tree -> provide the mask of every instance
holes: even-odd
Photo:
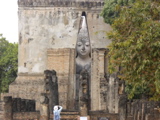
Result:
[[[8,91],[8,87],[10,83],[14,81],[17,76],[18,59],[18,44],[14,43],[9,43],[2,35],[1,33],[0,35],[0,92],[6,92]]]
[[[131,3],[135,2],[135,0],[105,0],[105,4],[103,10],[101,14],[103,17],[105,22],[111,24],[112,24],[116,17],[117,18],[119,15],[120,11],[120,7],[124,6],[128,6],[129,7]]]
[[[119,6],[120,10],[119,11],[119,16],[113,20],[112,26],[113,30],[106,34],[113,41],[109,47],[110,51],[109,53],[110,61],[110,72],[116,71],[117,66],[121,66],[119,77],[127,82],[127,87],[128,97],[131,98],[138,94],[143,94],[154,100],[160,100],[160,13],[160,2],[155,0],[137,0],[129,6]],[[102,11],[105,12],[105,9]]]

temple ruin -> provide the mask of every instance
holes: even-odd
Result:
[[[1,111],[4,109],[9,109],[8,113],[5,110],[2,118],[6,120],[49,120],[53,118],[52,109],[53,111],[53,106],[58,104],[64,107],[61,116],[61,120],[159,120],[154,118],[160,118],[157,114],[151,114],[150,110],[159,113],[154,108],[159,105],[159,103],[141,102],[133,101],[135,102],[128,102],[127,97],[124,91],[124,82],[118,79],[116,73],[111,75],[108,72],[108,59],[106,56],[108,52],[107,46],[112,42],[106,36],[107,31],[111,30],[110,25],[104,23],[102,16],[100,14],[104,5],[104,0],[18,0],[19,35],[18,76],[14,82],[9,87],[9,93],[0,95],[3,100],[3,109],[1,106]]]

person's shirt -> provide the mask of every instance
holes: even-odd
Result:
[[[60,120],[60,112],[62,111],[63,107],[62,106],[58,106],[61,108],[59,110],[55,110],[53,111],[54,115],[54,120]]]

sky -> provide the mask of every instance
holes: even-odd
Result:
[[[0,34],[3,34],[3,37],[7,38],[5,39],[12,43],[16,42],[17,44],[18,42],[18,9],[17,0],[0,0]]]

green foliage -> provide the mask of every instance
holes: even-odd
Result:
[[[133,98],[136,94],[144,94],[151,99],[156,100],[160,100],[160,20],[160,2],[151,0],[137,0],[136,2],[130,5],[130,7],[126,6],[121,7],[119,15],[114,21],[112,25],[113,30],[108,33],[108,37],[113,41],[109,48],[110,50],[109,54],[110,58],[110,72],[116,71],[117,65],[122,67],[119,77],[125,80],[128,85],[126,89],[129,95],[129,98]]]
[[[1,33],[0,36],[0,92],[6,92],[8,91],[8,87],[10,83],[14,81],[17,75],[18,59],[18,44],[9,43],[2,35]]]
[[[118,17],[120,12],[120,8],[124,6],[128,6],[129,7],[131,3],[135,2],[135,0],[105,0],[105,4],[103,10],[101,14],[103,17],[105,22],[109,24],[112,24],[116,17],[117,18]]]

